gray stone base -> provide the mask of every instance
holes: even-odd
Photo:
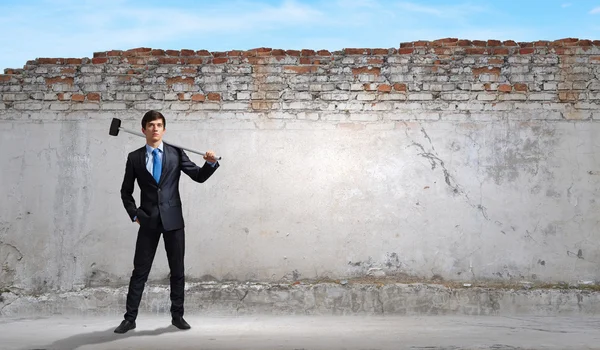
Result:
[[[186,314],[223,315],[271,314],[278,315],[481,315],[527,315],[546,316],[569,315],[600,315],[600,291],[593,289],[530,288],[454,287],[438,284],[410,283],[318,283],[305,284],[229,283],[203,282],[186,284]],[[0,296],[0,316],[38,316],[58,314],[97,315],[120,315],[124,313],[127,287],[114,288],[98,287],[68,292],[43,294],[35,296],[18,294],[13,291],[4,291]],[[169,314],[169,285],[151,285],[146,286],[139,312]]]

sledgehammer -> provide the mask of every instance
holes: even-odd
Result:
[[[114,136],[118,136],[120,130],[138,136],[145,138],[146,137],[144,134],[137,132],[121,127],[121,120],[117,118],[113,118],[110,127],[109,131],[109,135]],[[200,155],[205,156],[205,153],[201,152],[181,146],[172,143],[167,141],[165,142],[172,146]],[[221,160],[221,157],[216,157],[217,160]]]

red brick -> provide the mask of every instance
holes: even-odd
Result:
[[[256,65],[263,65],[268,64],[268,61],[263,57],[247,57],[246,60],[249,64]]]
[[[272,51],[272,49],[270,48],[259,48],[253,50],[255,51],[257,56],[261,56],[262,57],[266,56],[270,56]]]
[[[457,46],[464,47],[473,45],[471,44],[473,43],[469,40],[460,40],[456,42]]]
[[[384,60],[380,58],[369,58],[368,60],[367,58],[367,63],[370,64],[383,64],[384,62]]]
[[[13,75],[10,75],[0,74],[0,82],[7,82],[11,80],[12,76]]]
[[[391,92],[392,88],[390,85],[386,84],[382,84],[378,86],[377,91],[380,92],[388,93]]]
[[[363,89],[366,91],[374,91],[376,90],[376,86],[369,83],[365,83],[364,85],[363,83]]]
[[[493,48],[491,52],[492,54],[497,55],[509,55],[510,53],[510,52],[509,48]]]
[[[451,55],[452,53],[452,49],[450,48],[435,48],[434,51],[435,54],[438,55]]]
[[[559,100],[564,102],[569,101],[577,101],[579,98],[579,92],[569,91],[565,91],[563,92],[559,92]]]
[[[257,52],[253,50],[247,50],[242,53],[242,57],[255,57],[257,56]]]
[[[317,50],[317,55],[320,56],[331,56],[331,52],[327,50],[319,50],[318,52]]]
[[[311,62],[310,58],[306,57],[301,57],[299,63],[302,64],[311,64]]]
[[[203,94],[194,94],[191,96],[191,100],[194,102],[204,102],[206,98],[207,97]]]
[[[105,57],[107,56],[107,52],[94,52],[93,55],[93,57]]]
[[[483,67],[479,68],[473,68],[472,71],[473,75],[477,77],[482,74],[490,74],[498,76],[501,72],[501,68],[497,67],[491,67],[493,68],[486,67]]]
[[[131,50],[137,53],[148,53],[152,51],[152,49],[150,48],[142,47],[138,47],[140,48],[135,48]]]
[[[122,56],[123,55],[123,51],[121,50],[112,50],[107,52],[107,56],[110,57]]]
[[[522,92],[526,92],[528,91],[528,87],[527,84],[521,83],[515,83],[514,86],[514,90],[517,91]]]
[[[564,39],[555,40],[553,43],[553,45],[562,46],[575,46],[579,40],[580,39],[574,38],[562,38]]]
[[[300,51],[298,50],[286,50],[286,54],[290,56],[300,57],[298,56],[300,56]]]
[[[502,46],[502,42],[498,40],[488,40],[487,42],[487,46],[490,47],[495,47]]]
[[[508,47],[517,47],[519,46],[516,41],[511,40],[507,40],[502,43],[503,46]]]
[[[578,46],[586,47],[593,46],[593,42],[591,40],[587,40],[581,40],[577,43],[577,47]]]
[[[74,58],[68,58],[66,59],[65,60],[65,64],[78,65],[82,64],[82,59]]]
[[[108,62],[108,58],[92,58],[92,64],[103,64]]]
[[[286,73],[307,74],[316,72],[317,68],[316,66],[284,66],[283,68],[285,73]]]
[[[131,50],[127,50],[122,53],[122,56],[129,57],[133,57],[137,55],[137,52],[133,49],[129,49]]]
[[[183,101],[187,100],[186,99],[186,94],[181,92],[177,94],[178,98],[178,100]]]
[[[173,77],[167,79],[167,85],[171,85],[175,84],[180,83],[191,85],[195,84],[194,83],[194,78],[192,77],[184,77],[186,78],[180,77]]]
[[[183,49],[181,50],[180,51],[180,55],[183,56],[194,56],[196,51],[188,49]]]
[[[589,57],[590,63],[594,64],[599,63],[600,63],[600,56],[591,56]]]
[[[466,48],[465,49],[465,53],[471,55],[481,55],[486,54],[488,53],[488,49],[484,47],[468,47]]]
[[[430,44],[430,42],[428,41],[416,41],[413,43],[414,47],[428,47]]]
[[[128,57],[127,59],[126,57],[126,62],[130,63],[129,64],[142,66],[148,63],[149,57]]]
[[[203,64],[203,59],[199,57],[189,57],[184,60],[185,64],[195,65],[199,65]]]
[[[394,90],[404,92],[408,91],[407,90],[407,85],[402,83],[395,83],[393,86]]]
[[[170,56],[174,56],[176,57],[180,56],[180,51],[178,50],[167,50],[165,51],[166,55]]]
[[[521,48],[525,48],[534,47],[532,42],[520,42],[518,43]]]
[[[72,77],[64,77],[66,78],[58,77],[54,77],[50,78],[45,78],[45,81],[47,85],[50,85],[58,83],[65,84],[72,86],[74,82],[74,78]]]
[[[225,57],[214,57],[212,61],[213,64],[221,64],[228,63],[229,61],[229,59]]]
[[[412,54],[414,52],[414,48],[401,48],[398,50],[398,54]]]
[[[380,48],[374,48],[376,49],[371,49],[371,54],[374,55],[387,55],[389,54],[389,50],[388,49]]]
[[[502,84],[498,87],[498,91],[503,92],[511,92],[512,90],[512,86],[508,84]]]
[[[284,56],[286,55],[286,51],[281,49],[274,49],[271,53],[272,56]]]
[[[548,41],[541,40],[533,43],[533,46],[536,47],[545,47],[549,46],[550,42]]]
[[[302,50],[301,51],[301,56],[315,56],[316,52],[314,50],[304,49]]]
[[[216,52],[211,52],[213,57],[227,57],[227,52],[218,52],[214,51]]]
[[[519,54],[525,55],[528,54],[532,54],[536,51],[535,50],[534,48],[522,48],[519,50]]]
[[[87,96],[87,100],[90,101],[100,101],[101,97],[100,93],[88,93]]]
[[[62,58],[38,58],[37,61],[38,64],[60,64],[60,65],[64,64],[64,59]]]
[[[64,93],[58,93],[57,95],[57,99],[60,101],[65,101],[65,98]]]
[[[174,57],[159,57],[158,59],[158,63],[161,64],[180,64],[181,60],[180,58]]]
[[[370,54],[370,49],[364,48],[346,48],[343,50],[346,55],[366,55]]]
[[[83,102],[85,99],[85,95],[81,94],[73,94],[71,98],[72,101],[79,102]]]
[[[414,47],[414,46],[413,42],[402,42],[404,43],[400,43],[400,48],[410,48]]]
[[[182,74],[187,74],[185,75],[194,74],[194,76],[197,72],[198,71],[196,67],[184,67],[186,68],[182,68],[181,71]]]
[[[196,53],[197,56],[211,56],[210,52],[207,50],[197,50]]]
[[[62,68],[61,70],[61,74],[74,74],[76,71],[76,69],[71,67],[65,67],[67,68]]]
[[[473,40],[472,43],[473,46],[478,47],[487,47],[487,41],[477,40]]]
[[[489,59],[487,63],[490,64],[504,64],[504,60],[500,59],[490,58],[492,59]]]
[[[238,57],[242,56],[243,52],[239,50],[231,50],[226,52],[228,57]]]
[[[218,93],[208,93],[207,98],[211,101],[220,101],[221,99],[221,95]]]
[[[450,46],[449,44],[453,44],[451,46],[455,46],[458,41],[459,41],[458,38],[445,38],[441,39],[435,40],[432,42],[432,46]]]
[[[150,52],[150,54],[153,56],[165,56],[166,54],[164,50],[160,49],[155,49]]]
[[[271,52],[272,50],[272,48],[263,47],[259,47],[261,48],[256,48],[251,50],[261,53],[267,52]]]
[[[366,74],[376,75],[379,76],[380,74],[380,68],[378,67],[373,67],[369,69],[369,67],[359,67],[355,68],[352,68],[353,75]]]

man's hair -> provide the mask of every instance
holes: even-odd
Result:
[[[146,129],[146,125],[150,122],[158,119],[162,119],[163,124],[163,128],[166,128],[166,120],[164,116],[160,112],[153,110],[149,110],[151,111],[146,112],[143,117],[141,123],[143,129]]]

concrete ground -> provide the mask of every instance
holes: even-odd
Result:
[[[419,316],[415,317],[389,316],[259,316],[213,317],[191,315],[186,318],[192,326],[191,330],[181,331],[171,326],[169,317],[143,314],[138,317],[136,329],[123,335],[114,334],[113,330],[120,323],[120,317],[94,316],[58,316],[38,318],[0,318],[0,348],[4,350],[59,349],[63,350],[122,349],[335,349],[600,349],[600,317],[517,317],[495,316]]]

